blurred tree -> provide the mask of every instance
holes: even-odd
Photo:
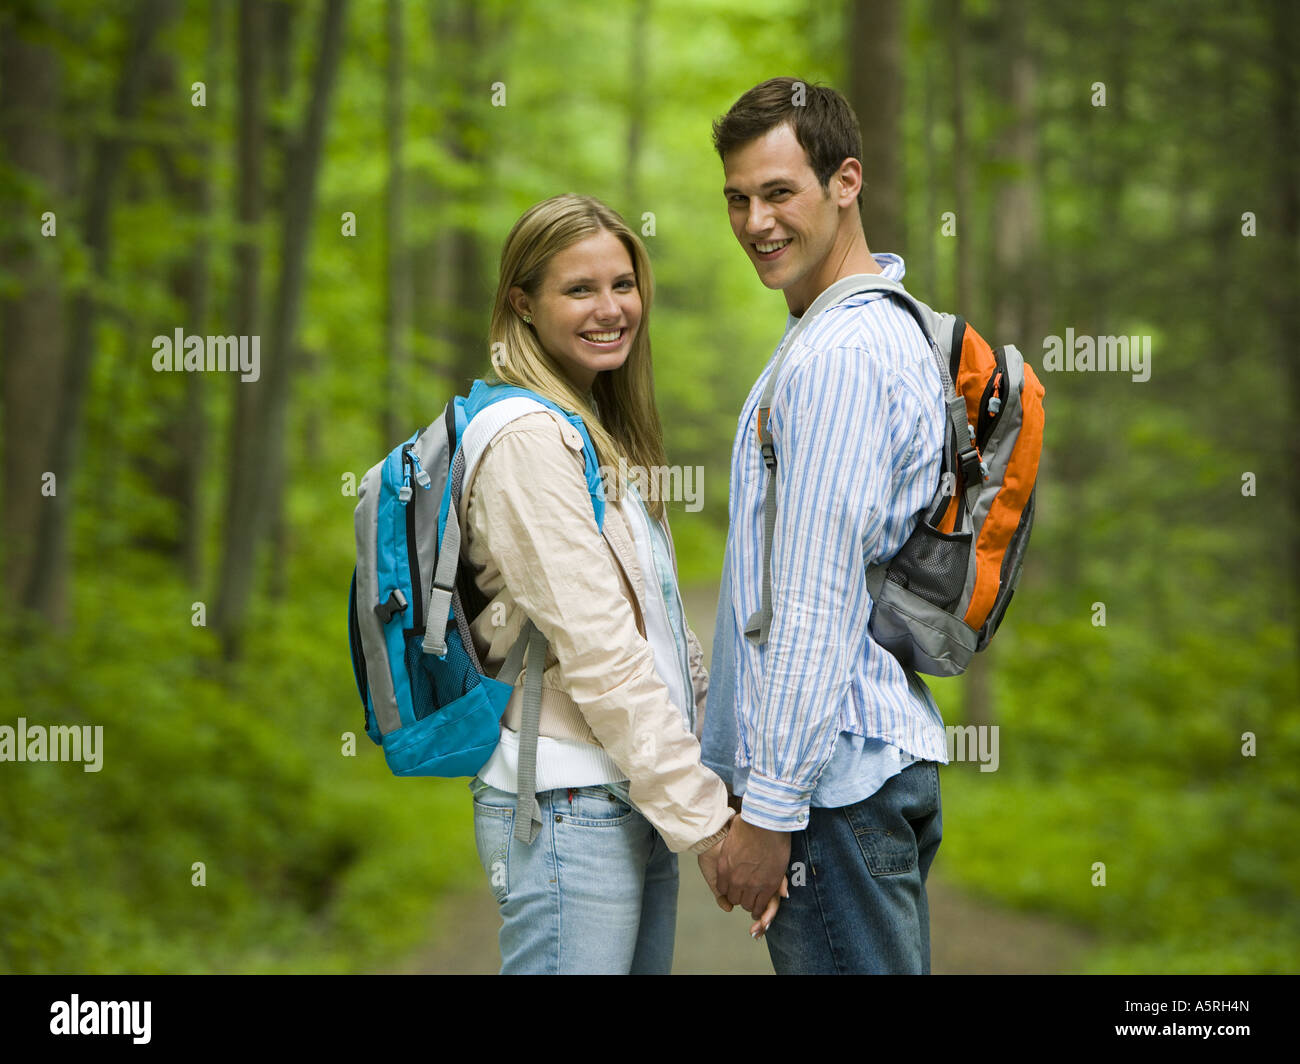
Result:
[[[238,113],[236,130],[237,236],[234,243],[235,283],[232,318],[236,335],[261,336],[261,223],[264,204],[264,170],[265,116],[263,87],[265,22],[266,8],[256,0],[239,0],[237,53]],[[254,552],[247,541],[256,523],[256,467],[263,459],[256,448],[255,429],[259,419],[258,403],[264,388],[235,379],[230,384],[233,411],[229,437],[221,560],[216,579],[216,600],[211,624],[225,641],[227,656],[234,656],[236,637],[253,583]]]
[[[404,169],[402,148],[405,139],[403,89],[405,70],[401,0],[385,0],[385,25],[388,53],[385,86],[385,125],[389,175],[386,202],[386,252],[384,352],[386,372],[384,399],[380,413],[382,439],[396,443],[403,435],[403,427],[397,417],[402,380],[406,378],[409,355],[407,350],[411,308],[411,286],[410,263],[405,244],[406,237],[403,217]]]
[[[3,509],[4,581],[7,601],[16,605],[23,597],[34,569],[37,530],[42,512],[53,501],[42,493],[42,475],[52,470],[49,461],[66,340],[62,275],[64,266],[52,249],[72,239],[75,211],[66,197],[70,186],[66,150],[57,117],[63,88],[63,61],[57,49],[41,40],[43,27],[11,11],[0,25],[0,70],[4,71],[0,100],[0,141],[14,180],[30,183],[11,204],[18,216],[0,244],[5,284],[0,300],[0,388],[3,394]],[[52,619],[61,620],[65,574],[62,566],[46,566],[44,596]],[[54,213],[55,237],[41,236],[46,211]],[[56,482],[57,490],[68,490],[70,475]]]
[[[242,627],[252,589],[255,562],[260,541],[265,538],[273,511],[271,495],[285,489],[284,441],[293,365],[292,357],[301,303],[307,246],[311,228],[324,127],[342,46],[346,0],[327,0],[321,18],[320,36],[305,123],[290,152],[284,182],[283,221],[279,263],[279,275],[269,337],[263,353],[260,381],[262,394],[256,413],[248,455],[252,463],[243,473],[243,494],[237,503],[248,516],[248,522],[227,526],[225,567],[219,602],[218,623],[227,659],[240,655]]]
[[[847,98],[859,118],[863,140],[864,186],[861,211],[868,245],[875,251],[900,252],[905,246],[904,188],[902,166],[902,118],[904,81],[902,0],[849,0],[847,11]]]
[[[40,507],[34,555],[23,603],[57,625],[65,619],[64,587],[68,560],[74,472],[82,445],[83,408],[95,351],[95,324],[99,303],[93,284],[106,279],[110,260],[112,200],[127,144],[127,126],[136,113],[148,68],[148,55],[155,35],[176,12],[170,0],[139,0],[132,14],[114,96],[111,128],[97,135],[85,198],[84,241],[91,257],[91,283],[75,292],[69,316],[71,321],[56,404],[56,430],[49,439],[47,467],[59,477],[58,491]]]

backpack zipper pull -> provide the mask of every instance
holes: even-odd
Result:
[[[412,450],[409,454],[413,467],[416,473],[416,481],[426,490],[431,489],[431,479],[429,475],[422,467],[417,455]]]
[[[993,394],[989,399],[988,408],[990,416],[995,416],[999,413],[1002,403],[1002,401],[998,394],[1000,389],[1000,385],[1002,374],[1000,370],[996,376],[994,381]]]
[[[410,469],[408,461],[410,455],[410,451],[403,451],[403,467],[404,473],[403,480],[403,484],[399,491],[398,495],[400,502],[404,505],[408,503],[412,497],[413,492],[410,486]]]

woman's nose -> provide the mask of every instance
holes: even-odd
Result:
[[[621,309],[612,292],[604,292],[600,298],[596,313],[597,318],[602,321],[610,321],[615,320],[621,316]]]

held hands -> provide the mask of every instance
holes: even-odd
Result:
[[[732,819],[730,832],[723,841],[698,857],[700,868],[720,907],[729,913],[736,904],[749,911],[755,922],[751,927],[751,937],[761,937],[769,928],[778,910],[781,897],[789,897],[788,882],[784,874],[790,855],[790,837],[788,833],[770,831],[748,824],[737,815]]]

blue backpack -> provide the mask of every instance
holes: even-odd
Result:
[[[455,396],[436,420],[390,452],[361,479],[355,513],[356,558],[349,603],[349,632],[353,670],[364,710],[366,734],[383,749],[389,768],[398,776],[473,777],[487,763],[499,740],[500,722],[527,654],[520,750],[517,836],[530,843],[540,822],[535,806],[535,757],[545,639],[528,620],[495,679],[484,674],[471,638],[464,600],[481,600],[470,575],[461,571],[458,513],[462,485],[496,432],[517,417],[542,409],[577,429],[582,438],[587,482],[598,529],[603,527],[605,501],[596,453],[581,418],[531,390],[476,380],[468,397]]]

